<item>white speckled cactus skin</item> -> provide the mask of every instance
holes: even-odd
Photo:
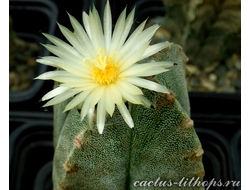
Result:
[[[166,86],[171,90],[171,94],[158,93],[147,90],[143,90],[144,95],[152,102],[152,108],[146,108],[140,105],[135,105],[129,104],[129,109],[135,124],[135,131],[131,130],[123,120],[118,110],[115,111],[112,117],[107,117],[105,128],[102,138],[95,127],[92,133],[87,129],[87,123],[84,119],[81,123],[79,114],[76,108],[64,113],[62,113],[67,101],[54,106],[54,142],[55,150],[53,170],[53,178],[54,190],[109,190],[144,189],[143,187],[136,187],[133,185],[135,181],[154,181],[159,177],[163,180],[179,181],[184,177],[190,178],[195,177],[200,177],[200,181],[205,174],[202,162],[202,148],[193,126],[193,122],[190,118],[190,111],[187,88],[185,78],[185,69],[184,65],[188,59],[182,51],[180,46],[174,44],[168,48],[146,59],[148,61],[156,61],[169,60],[178,64],[169,71],[158,75],[153,79]],[[168,189],[204,189],[204,187],[181,187],[174,185]],[[145,189],[158,189],[159,187],[150,186]]]

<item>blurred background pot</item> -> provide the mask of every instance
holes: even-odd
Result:
[[[41,89],[44,83],[43,81],[38,80],[34,81],[33,78],[49,69],[46,65],[37,64],[35,60],[39,56],[46,56],[50,54],[45,48],[41,48],[40,43],[48,43],[50,42],[43,37],[42,33],[48,33],[54,35],[56,26],[56,21],[58,17],[58,10],[56,5],[52,1],[42,0],[11,0],[9,8],[10,8],[10,31],[10,67],[9,80],[10,87],[9,100],[11,103],[16,102],[21,102],[29,100],[35,96]]]
[[[53,165],[52,167],[53,162],[51,161],[50,161],[42,167],[39,171],[36,177],[34,185],[34,190],[51,190],[53,189],[52,178],[52,169]]]
[[[53,151],[54,153],[53,144],[53,124],[52,120],[41,119],[41,116],[40,119],[35,121],[30,119],[25,123],[17,128],[11,133],[10,138],[9,147],[10,145],[10,154],[9,158],[10,168],[10,190],[21,190],[23,189],[28,190],[32,190],[35,183],[35,178],[38,174],[45,164],[53,159]]]

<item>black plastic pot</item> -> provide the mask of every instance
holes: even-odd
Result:
[[[191,117],[194,121],[194,125],[195,129],[203,147],[204,151],[204,158],[203,162],[205,169],[206,174],[204,180],[210,181],[212,178],[219,179],[223,182],[230,180],[237,181],[241,181],[240,174],[240,143],[241,113],[241,104],[240,93],[232,94],[204,93],[206,92],[201,93],[191,92],[189,95],[191,107]],[[222,188],[226,189],[240,189],[240,187],[224,187]]]
[[[162,0],[138,0],[132,5],[131,9],[135,7],[136,9],[135,15],[136,21],[141,22],[142,22],[148,18],[153,18],[159,16],[164,16],[166,13],[166,9],[163,4]]]
[[[229,94],[207,93],[198,93],[190,92],[189,96],[191,108],[191,118],[194,120],[195,128],[202,126],[202,128],[205,128],[213,130],[217,132],[230,142],[233,137],[241,127],[241,103],[240,94]]]
[[[230,145],[229,141],[224,138],[226,137],[224,137],[218,133],[212,130],[204,128],[196,128],[196,131],[198,136],[200,140],[204,151],[203,162],[205,169],[205,174],[204,181],[208,181],[209,182],[213,179],[218,182],[220,179],[222,182],[226,182],[228,180],[233,180],[233,167],[232,162]],[[224,189],[228,189],[233,190],[233,187],[226,187]],[[220,187],[214,187],[214,189],[222,189],[224,188]]]
[[[232,139],[231,141],[232,155],[233,162],[234,166],[235,179],[238,180],[242,179],[241,178],[241,130],[239,129],[235,134]]]
[[[52,133],[53,129],[53,124],[52,120],[40,120],[33,121],[31,120],[19,127],[11,133],[10,138],[9,146],[10,148],[9,152],[10,174],[10,190],[21,190],[23,189],[28,190],[33,190],[35,178],[39,171],[45,164],[53,159],[53,151],[54,153],[53,144],[53,137]]]
[[[36,177],[34,185],[34,190],[53,190],[52,177],[52,166],[53,162],[51,161],[49,162],[42,167],[39,171]]]
[[[58,10],[56,6],[52,1],[44,0],[10,0],[9,12],[12,18],[14,23],[13,28],[16,33],[18,37],[30,42],[45,43],[49,43],[49,41],[44,38],[42,34],[43,33],[55,34],[56,21],[58,16]],[[11,92],[10,90],[9,96],[9,100],[12,104],[12,102],[22,102],[30,99],[34,97],[39,91],[44,83],[42,80],[36,80],[32,83],[31,87],[26,90],[21,91],[17,92]],[[48,68],[46,65],[38,64],[36,74],[37,75],[44,73]],[[46,56],[50,54],[45,48],[41,48],[39,56]]]
[[[39,124],[39,122],[43,122],[42,123],[45,121],[50,122],[52,123],[53,117],[53,113],[51,112],[35,112],[27,111],[29,112],[24,111],[20,112],[21,111],[10,111],[9,114],[9,123],[10,121],[9,130],[9,134],[12,135],[12,131],[13,132],[18,128],[19,128],[25,124],[28,123],[34,123],[34,122]]]

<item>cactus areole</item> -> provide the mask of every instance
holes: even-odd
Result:
[[[54,45],[43,45],[56,56],[47,56],[37,60],[40,63],[56,67],[57,70],[44,73],[36,78],[42,80],[52,80],[56,81],[54,89],[43,96],[42,100],[49,100],[44,106],[54,106],[54,141],[55,153],[53,163],[53,190],[96,190],[151,189],[158,189],[155,185],[145,187],[144,181],[151,181],[159,179],[179,182],[184,177],[188,178],[197,177],[201,182],[204,175],[204,169],[202,163],[202,150],[200,142],[193,127],[193,122],[190,118],[190,110],[185,75],[184,65],[188,60],[180,46],[165,42],[149,45],[151,38],[160,26],[154,25],[144,30],[146,21],[140,24],[128,38],[134,19],[134,9],[126,16],[126,8],[120,15],[113,30],[112,27],[112,19],[109,1],[107,1],[104,12],[103,27],[97,11],[94,6],[88,15],[83,11],[83,28],[75,18],[69,14],[74,33],[59,24],[59,28],[71,45],[49,34],[44,34]],[[181,187],[173,184],[169,189],[205,189],[201,186]]]

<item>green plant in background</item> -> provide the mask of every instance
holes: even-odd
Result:
[[[13,30],[13,22],[11,17],[9,15],[9,53],[10,63],[13,59],[14,61],[14,56],[16,49],[15,40],[16,36]]]
[[[170,39],[181,45],[189,56],[190,61],[194,62],[205,67],[209,65],[212,62],[228,58],[233,52],[240,52],[240,43],[241,19],[241,0],[225,0],[221,1],[213,0],[187,0],[189,1],[181,0],[177,1],[165,0],[163,2],[168,9],[168,13],[165,18],[166,22],[162,25],[172,34]]]
[[[190,74],[189,82],[191,85],[191,90],[205,91],[228,92],[234,92],[241,89],[240,81],[241,71],[240,61],[241,53],[241,0],[180,0],[176,1],[168,0],[163,0],[167,13],[162,24],[168,34],[168,40],[174,41],[182,46],[185,52],[189,56]]]
[[[45,47],[59,57],[48,56],[37,61],[41,63],[57,67],[61,70],[44,73],[37,78],[42,80],[51,79],[58,81],[56,88],[44,96],[43,101],[52,98],[45,106],[54,105],[54,141],[55,153],[53,163],[53,179],[54,189],[97,190],[108,189],[113,190],[142,188],[135,185],[137,181],[149,181],[156,180],[160,177],[162,181],[178,182],[184,177],[188,178],[197,177],[201,182],[204,175],[202,160],[203,149],[193,127],[193,122],[190,118],[190,111],[185,76],[185,69],[184,65],[188,60],[180,46],[165,42],[150,46],[148,45],[158,26],[153,26],[143,31],[145,22],[140,25],[130,37],[126,39],[133,22],[134,10],[126,17],[126,9],[120,14],[112,36],[111,14],[108,2],[104,12],[104,35],[96,8],[91,9],[89,16],[84,12],[83,17],[85,31],[74,18],[69,16],[74,30],[74,34],[60,24],[59,27],[73,47],[50,35],[44,35],[57,46],[45,45]],[[171,189],[205,189],[201,186],[184,186],[172,185]],[[151,189],[160,188],[152,186],[144,188]]]
[[[22,39],[18,37],[13,29],[13,21],[10,15],[9,17],[9,87],[10,93],[13,93],[18,91],[22,91],[29,88],[31,85],[36,72],[36,65],[37,67],[36,59],[39,53],[39,45],[33,42],[29,42]]]

